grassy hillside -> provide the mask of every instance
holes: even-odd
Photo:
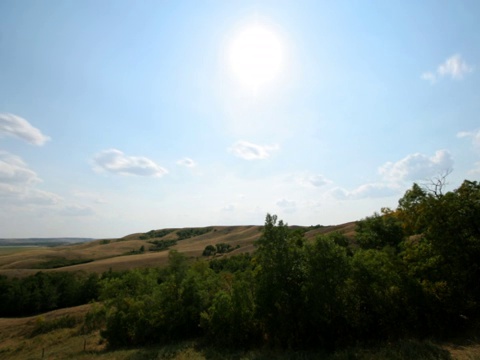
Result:
[[[442,343],[429,341],[403,340],[360,347],[346,348],[330,353],[318,350],[291,351],[273,350],[269,348],[260,348],[244,351],[207,346],[203,340],[194,339],[164,346],[160,345],[111,349],[97,331],[87,334],[83,332],[84,319],[92,304],[52,311],[35,316],[20,318],[0,318],[0,359],[62,359],[66,358],[85,359],[155,359],[159,358],[178,359],[265,359],[269,358],[288,359],[445,359],[480,359],[480,348],[478,335],[474,334],[457,342]],[[61,264],[66,266],[41,269],[48,272],[69,271],[103,272],[109,269],[117,270],[167,265],[168,251],[149,251],[159,241],[164,241],[189,258],[203,258],[202,253],[207,245],[227,244],[236,249],[229,253],[215,256],[220,257],[255,251],[254,243],[261,234],[259,226],[221,226],[208,228],[165,229],[133,234],[117,239],[105,239],[67,246],[11,249],[0,253],[0,273],[15,276],[37,273],[41,268]],[[312,240],[318,235],[337,231],[351,238],[355,233],[355,222],[335,226],[293,227],[305,232],[306,238]],[[138,252],[143,247],[145,252]]]
[[[480,346],[476,342],[439,344],[428,341],[415,341],[405,340],[378,347],[374,346],[366,348],[361,347],[345,349],[332,353],[313,351],[283,351],[268,349],[257,349],[248,351],[213,348],[195,340],[187,341],[165,346],[135,347],[131,348],[110,350],[102,340],[98,332],[84,334],[82,330],[83,318],[92,305],[83,305],[77,307],[58,310],[31,317],[11,319],[0,318],[0,358],[14,360],[43,359],[93,359],[104,360],[165,359],[179,360],[222,359],[242,359],[246,360],[263,359],[318,359],[333,360],[354,359],[358,360],[411,359],[452,359],[467,360],[480,359]],[[61,324],[54,326],[47,326],[50,324]]]
[[[178,250],[190,258],[202,257],[202,253],[207,245],[215,245],[221,243],[229,244],[234,250],[228,254],[216,256],[228,256],[241,253],[251,252],[255,251],[254,242],[261,236],[261,226],[216,226],[207,228],[167,229],[169,233],[159,238],[145,238],[145,233],[136,233],[117,239],[108,239],[98,240],[77,244],[52,247],[24,248],[0,248],[0,274],[18,277],[27,276],[40,271],[81,271],[101,273],[110,269],[115,270],[124,270],[133,268],[162,266],[166,264],[168,256],[168,251],[148,251],[154,247],[153,240],[177,240],[176,244],[167,248]],[[340,231],[350,237],[354,232],[354,223],[348,223],[339,226],[305,227],[297,227],[305,230],[307,238],[312,239],[319,234],[324,234],[334,231]],[[192,229],[202,233],[202,229],[210,230],[203,234],[179,240],[179,236]],[[139,251],[143,246],[144,252]],[[163,230],[155,230],[159,232]]]

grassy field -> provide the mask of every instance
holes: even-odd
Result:
[[[155,246],[146,240],[139,239],[144,233],[136,233],[117,239],[105,239],[79,244],[51,247],[0,247],[0,274],[18,277],[32,275],[39,271],[81,271],[101,273],[110,270],[125,270],[135,268],[164,266],[168,259],[168,251],[150,252],[149,248]],[[183,240],[178,240],[176,245],[169,247],[183,253],[190,258],[200,258],[204,249],[207,245],[214,245],[220,243],[225,243],[236,249],[230,253],[220,256],[229,256],[241,253],[254,252],[254,242],[261,236],[261,226],[215,226],[210,232]],[[337,226],[330,226],[315,228],[307,228],[306,237],[312,239],[319,234],[323,234],[333,231],[339,231],[352,236],[354,229],[354,223],[348,223]],[[174,240],[178,238],[177,232],[182,229],[173,229],[161,240]],[[139,254],[139,249],[143,246],[146,251]],[[63,263],[70,266],[52,266]]]
[[[26,251],[34,250],[39,249],[39,247],[33,246],[0,246],[0,256],[10,255]]]
[[[83,320],[91,305],[84,305],[72,308],[58,310],[31,317],[6,319],[0,317],[0,359],[97,359],[101,360],[170,359],[243,359],[248,360],[273,359],[324,359],[328,360],[367,359],[439,359],[480,360],[480,337],[472,336],[459,342],[445,343],[407,340],[370,347],[359,347],[346,349],[330,354],[321,352],[307,351],[302,352],[261,349],[247,351],[222,349],[205,346],[195,340],[170,345],[112,350],[107,348],[98,331],[84,335],[82,331]],[[166,265],[169,251],[149,252],[150,242],[140,239],[143,233],[129,235],[119,239],[106,239],[68,246],[48,247],[10,247],[0,248],[0,274],[15,276],[22,276],[36,273],[42,265],[59,264],[59,259],[69,266],[45,269],[41,271],[73,271],[102,272],[110,269],[119,270],[143,267],[154,267]],[[203,250],[207,245],[226,243],[239,248],[224,256],[255,251],[254,243],[261,234],[261,227],[257,226],[214,227],[209,232],[183,240],[178,240],[176,245],[170,247],[185,254],[190,258],[201,258]],[[306,237],[311,240],[318,235],[338,231],[350,236],[354,234],[354,222],[337,226],[307,228]],[[169,240],[177,240],[177,230],[173,230],[160,239]],[[143,253],[136,253],[143,246],[147,250]]]
[[[359,347],[346,349],[332,353],[309,351],[281,351],[268,349],[246,350],[236,350],[220,349],[202,345],[197,341],[193,340],[165,346],[158,346],[109,350],[97,331],[86,335],[82,333],[83,318],[91,305],[84,305],[72,308],[58,310],[32,317],[11,319],[0,318],[0,358],[16,360],[41,359],[87,359],[110,360],[171,359],[175,360],[200,359],[218,360],[223,359],[253,360],[280,359],[319,359],[334,360],[403,359],[446,360],[450,359],[469,360],[480,359],[480,343],[475,337],[462,343],[454,343],[442,344],[429,341],[422,342],[407,340],[370,347]],[[67,328],[48,329],[41,333],[37,332],[41,324],[60,323],[67,318],[74,321],[69,321]]]

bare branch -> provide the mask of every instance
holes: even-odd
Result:
[[[447,169],[436,176],[432,178],[427,182],[423,184],[422,183],[422,188],[427,192],[432,194],[436,197],[438,198],[442,196],[443,196],[443,191],[448,183],[446,182],[447,177],[451,174],[453,170],[451,169]]]

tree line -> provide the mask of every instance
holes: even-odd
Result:
[[[267,343],[275,346],[292,348],[321,347],[327,349],[363,342],[403,338],[446,337],[466,330],[478,323],[480,292],[480,184],[466,180],[459,188],[446,194],[430,191],[415,184],[399,201],[397,210],[385,209],[358,222],[354,240],[340,233],[319,236],[312,242],[305,240],[304,231],[291,229],[274,215],[267,215],[261,238],[257,241],[255,254],[214,260],[209,263],[201,261],[191,264],[179,253],[171,250],[167,269],[134,270],[120,277],[103,280],[100,296],[104,306],[96,310],[103,328],[102,334],[111,346],[169,342],[199,335],[209,342],[223,346],[253,346]]]
[[[320,236],[309,242],[301,229],[293,230],[276,216],[268,214],[254,254],[245,254],[224,258],[191,262],[177,251],[170,251],[168,267],[160,269],[138,269],[122,273],[110,273],[99,278],[97,297],[100,301],[86,317],[86,330],[99,329],[111,347],[170,342],[199,336],[209,343],[221,346],[244,347],[268,344],[276,347],[332,349],[358,343],[406,338],[445,337],[459,334],[477,325],[480,318],[480,183],[466,180],[452,192],[431,191],[414,184],[399,201],[397,209],[384,209],[358,222],[353,240],[338,232]]]

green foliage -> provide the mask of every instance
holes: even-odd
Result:
[[[259,342],[261,331],[255,316],[255,290],[251,285],[254,280],[252,272],[248,271],[247,272],[239,273],[234,276],[224,274],[221,288],[214,296],[211,306],[205,311],[201,312],[201,326],[206,330],[207,338],[212,343],[224,347],[230,347],[243,348]]]
[[[112,346],[143,344],[151,342],[163,342],[187,338],[199,334],[200,313],[209,307],[214,293],[215,283],[215,278],[210,275],[215,273],[204,263],[199,263],[189,267],[184,256],[173,250],[169,254],[169,265],[162,277],[162,280],[159,284],[159,274],[156,270],[130,271],[119,277],[104,280],[101,299],[105,299],[106,313],[106,325],[102,334]]]
[[[87,303],[97,298],[99,289],[99,280],[96,274],[87,275],[83,273],[57,272],[48,273],[38,272],[37,274],[19,279],[0,276],[0,316],[5,317],[10,317],[31,315],[60,308],[74,306]]]
[[[352,271],[351,266],[351,260],[348,255],[347,248],[336,243],[343,239],[337,234],[318,236],[313,244],[306,245],[305,264],[305,280],[302,288],[304,300],[302,317],[303,325],[302,339],[304,343],[313,343],[322,344],[325,348],[333,345],[345,336],[345,328],[352,319],[347,319],[346,306],[348,298],[347,287],[348,281]]]
[[[51,269],[65,267],[70,266],[87,263],[94,261],[93,259],[72,259],[60,258],[57,258],[43,262],[39,264],[34,268],[39,269]]]
[[[194,237],[198,236],[203,235],[212,231],[214,229],[211,227],[207,227],[205,228],[188,228],[182,229],[177,231],[177,234],[178,240],[183,240]]]
[[[173,239],[169,240],[157,240],[149,241],[150,243],[154,245],[155,246],[150,247],[149,251],[163,251],[168,249],[168,248],[177,244],[177,240]]]
[[[223,243],[219,243],[214,246],[212,245],[207,245],[204,250],[202,254],[202,256],[211,256],[217,254],[222,254],[230,252],[234,250],[234,248],[229,244]],[[239,246],[235,247],[238,248]]]
[[[396,249],[400,245],[404,238],[402,225],[400,221],[393,212],[384,208],[381,215],[377,213],[356,223],[356,238],[358,245],[364,249],[377,249],[379,250],[387,246],[392,247]]]
[[[207,245],[202,253],[202,256],[211,256],[216,254],[216,248],[212,245]]]
[[[480,186],[478,182],[465,180],[459,188],[447,194],[420,192],[415,184],[399,202],[400,218],[407,224],[416,224],[408,228],[412,234],[411,240],[405,242],[405,250],[402,255],[410,274],[422,288],[425,303],[429,310],[426,321],[441,334],[464,328],[467,323],[465,317],[471,319],[479,317],[480,287],[477,282],[480,275],[480,267],[478,259],[480,259]],[[412,203],[411,193],[420,193]],[[437,319],[443,319],[442,323]]]
[[[102,329],[106,324],[106,307],[97,303],[92,303],[91,307],[87,314],[86,314],[84,319],[84,323],[82,327],[82,333],[85,334],[91,333],[91,332]]]
[[[76,326],[78,322],[76,318],[72,316],[67,315],[51,320],[47,320],[42,316],[37,317],[35,321],[35,326],[33,330],[30,335],[32,337],[37,335],[47,333],[59,329],[68,328],[72,328]]]
[[[301,316],[302,298],[302,286],[306,275],[304,263],[303,239],[300,233],[291,230],[280,220],[277,224],[277,216],[267,214],[262,236],[257,242],[257,249],[256,258],[259,265],[256,278],[257,284],[256,302],[257,306],[257,315],[264,327],[265,332],[273,344],[285,346],[295,346],[300,339],[301,328],[298,320]]]
[[[161,238],[165,236],[174,231],[173,229],[164,229],[160,230],[152,230],[146,233],[145,233],[139,237],[142,240],[146,240],[156,238]]]
[[[207,342],[222,347],[244,347],[266,344],[281,348],[321,348],[329,351],[361,342],[370,344],[386,340],[391,343],[403,338],[416,338],[457,334],[480,321],[480,194],[480,184],[466,181],[457,189],[449,193],[429,192],[415,184],[399,202],[397,210],[386,210],[358,222],[355,243],[339,232],[321,236],[311,242],[304,238],[304,230],[290,228],[275,216],[268,214],[255,253],[191,263],[177,251],[170,251],[168,268],[161,270],[137,270],[121,274],[110,272],[102,276],[101,298],[105,305],[103,335],[111,346],[177,341],[202,335]],[[337,358],[449,358],[436,347],[409,341],[384,351],[346,352]],[[210,245],[205,250],[210,255],[224,248]],[[0,276],[0,291],[5,282]]]
[[[225,272],[234,273],[240,272],[242,273],[248,270],[254,269],[253,258],[249,253],[244,253],[235,256],[219,258],[212,259],[209,263],[209,267],[217,273],[221,272]]]

